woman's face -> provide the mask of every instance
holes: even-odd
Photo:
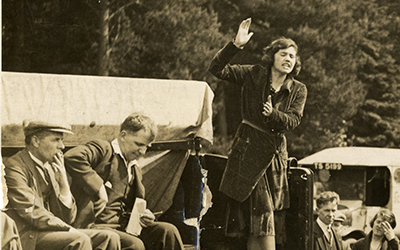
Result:
[[[384,235],[384,231],[382,227],[382,223],[388,223],[386,218],[383,216],[379,215],[375,220],[373,224],[373,228],[372,228],[374,236],[375,235],[380,236]]]
[[[291,73],[296,63],[296,51],[294,47],[290,47],[285,49],[280,49],[274,56],[274,63],[272,67],[277,71],[283,74],[287,74]]]

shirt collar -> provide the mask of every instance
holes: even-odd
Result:
[[[130,161],[129,164],[126,160],[123,155],[118,142],[118,139],[114,139],[111,143],[112,146],[115,153],[121,156],[121,157],[124,161],[125,164],[128,168],[128,166],[137,165],[137,160]]]
[[[326,224],[319,219],[321,218],[317,218],[317,220],[316,221],[319,226],[322,230],[325,236],[329,239],[329,235],[328,230],[329,225]]]
[[[47,185],[49,183],[48,181],[50,180],[46,179],[45,169],[49,170],[50,167],[48,162],[44,163],[36,157],[29,151],[28,152],[31,158],[37,165],[36,164],[36,169],[38,170],[44,181]]]
[[[291,87],[293,80],[291,77],[287,77],[289,78],[286,78],[282,86],[281,87],[280,91],[284,90],[288,90],[289,94],[291,91]]]
[[[44,163],[36,157],[29,151],[28,152],[33,161],[41,167],[43,168],[44,167]]]
[[[289,94],[291,91],[292,84],[294,79],[293,76],[287,76],[279,91],[276,92],[279,92],[283,90],[288,90]],[[271,72],[269,72],[270,76],[266,76],[268,77],[271,77]],[[267,75],[269,74],[267,73],[266,73]],[[271,80],[270,81],[271,83]]]

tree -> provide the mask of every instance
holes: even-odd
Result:
[[[103,76],[107,76],[109,73],[108,63],[110,58],[109,41],[109,20],[110,16],[109,12],[109,1],[107,0],[100,0],[100,6],[99,35],[98,61],[98,75]]]
[[[393,40],[388,39],[390,30],[393,23],[387,18],[389,9],[385,6],[380,6],[376,3],[370,3],[358,8],[357,14],[359,21],[365,28],[366,32],[363,40],[360,45],[363,55],[365,63],[360,67],[359,73],[359,77],[367,87],[367,92],[366,99],[358,111],[357,115],[353,118],[349,130],[354,145],[363,146],[396,147],[400,145],[400,106],[398,102],[400,95],[400,66],[392,56],[393,48],[397,46]]]
[[[361,52],[357,45],[362,39],[362,27],[353,20],[353,7],[356,1],[330,1],[326,0],[296,1],[291,0],[275,1],[260,1],[255,0],[250,2],[240,1],[229,1],[240,9],[240,13],[252,17],[252,30],[255,34],[245,49],[245,53],[241,53],[232,61],[242,63],[261,63],[262,49],[273,40],[281,36],[293,38],[299,46],[302,65],[302,70],[298,78],[308,86],[308,96],[302,124],[293,131],[288,132],[288,148],[290,153],[299,158],[328,146],[337,145],[343,145],[346,128],[346,121],[352,117],[356,112],[365,95],[362,82],[358,79],[357,74]],[[226,28],[227,32],[231,32],[230,36],[233,36],[241,20],[237,20],[234,30]],[[230,20],[224,16],[224,10],[216,8],[222,20]],[[239,16],[233,8],[227,15]],[[221,27],[229,27],[225,24]],[[230,102],[228,106],[235,104]]]
[[[94,16],[93,9],[87,7],[89,6],[81,1],[43,1],[33,0],[31,1],[3,1],[3,13],[7,13],[3,18],[3,34],[2,38],[3,44],[2,48],[3,56],[3,70],[10,71],[36,72],[49,73],[69,73],[84,74],[81,67],[81,64],[84,52],[90,49],[90,39],[94,38],[92,31]]]
[[[263,0],[157,0],[137,1],[125,0],[116,1],[72,0],[67,1],[31,0],[27,1],[3,1],[2,60],[3,70],[30,72],[103,75],[137,77],[206,80],[216,93],[214,115],[216,137],[221,139],[221,152],[227,152],[229,140],[241,120],[238,103],[239,89],[232,89],[230,84],[222,83],[207,73],[208,64],[216,51],[233,38],[241,21],[252,16],[252,30],[255,34],[245,49],[234,58],[232,63],[261,63],[262,49],[273,40],[281,36],[290,37],[298,43],[303,67],[298,79],[307,85],[308,97],[301,125],[293,131],[288,132],[288,149],[291,155],[300,158],[323,148],[333,146],[360,145],[399,146],[399,116],[398,112],[400,48],[400,2],[390,0],[369,0],[361,2],[356,0],[283,0],[279,1]]]
[[[216,14],[205,9],[198,3],[188,0],[175,1],[171,0],[169,1],[155,1],[154,5],[150,3],[145,3],[153,7],[140,14],[137,18],[138,21],[135,27],[136,33],[140,35],[145,46],[140,48],[138,71],[140,77],[170,78],[173,79],[191,79],[204,80],[207,76],[207,69],[209,61],[218,48],[224,43],[224,38],[218,30],[219,26]]]

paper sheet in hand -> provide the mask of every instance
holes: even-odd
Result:
[[[140,235],[142,228],[139,222],[140,220],[140,215],[145,213],[146,207],[146,202],[145,200],[140,198],[136,198],[130,217],[128,224],[126,228],[126,232],[136,236]]]

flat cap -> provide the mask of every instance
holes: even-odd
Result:
[[[337,221],[339,221],[344,222],[346,219],[346,215],[343,213],[339,211],[336,211],[334,220]]]
[[[69,124],[61,123],[53,123],[36,120],[24,120],[23,123],[23,129],[25,136],[25,137],[36,133],[42,131],[49,131],[65,133],[74,134],[71,130],[71,126]]]

